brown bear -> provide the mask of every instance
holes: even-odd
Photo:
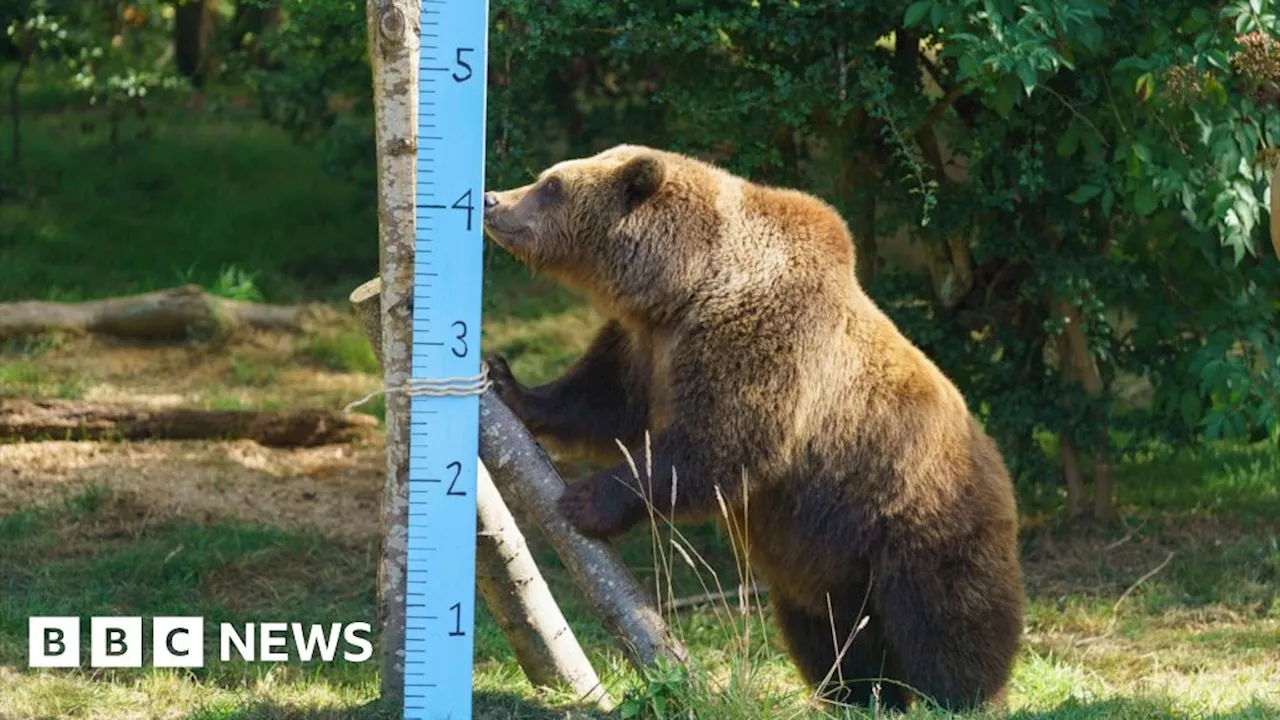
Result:
[[[907,708],[918,694],[955,710],[1001,700],[1022,633],[1023,587],[1017,549],[1016,500],[1002,455],[971,414],[961,393],[867,296],[856,281],[853,237],[840,215],[818,198],[799,191],[763,186],[691,157],[641,146],[621,145],[587,158],[564,161],[544,171],[532,185],[484,195],[486,236],[534,270],[581,291],[609,318],[582,357],[554,382],[531,388],[518,383],[501,356],[489,357],[490,374],[502,399],[542,441],[612,452],[616,465],[567,487],[559,509],[584,536],[609,539],[650,518],[646,503],[678,522],[722,519],[717,491],[732,513],[752,565],[764,583],[786,648],[806,682],[838,701],[866,704],[877,682],[881,706]],[[625,445],[644,473],[647,441],[653,479],[637,480],[616,443]]]

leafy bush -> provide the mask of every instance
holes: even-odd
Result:
[[[117,144],[120,121],[127,112],[145,118],[147,101],[158,94],[181,90],[185,85],[168,70],[163,60],[171,42],[174,12],[172,5],[158,0],[72,2],[68,0],[35,0],[22,12],[8,11],[14,16],[7,25],[7,36],[19,62],[15,86],[25,70],[37,61],[58,69],[61,78],[90,104],[106,108],[110,122],[112,145]],[[19,108],[15,93],[9,109],[15,129],[19,123]],[[16,162],[19,152],[19,137],[15,131],[13,156]]]

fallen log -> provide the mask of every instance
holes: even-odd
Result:
[[[234,300],[211,295],[195,284],[136,295],[80,302],[25,301],[0,304],[0,339],[56,331],[112,336],[124,339],[169,340],[228,332],[243,328],[296,332],[302,331],[309,320],[319,311],[319,307],[267,305]]]
[[[265,446],[286,447],[305,447],[348,442],[362,437],[376,429],[378,421],[367,415],[341,413],[318,409],[280,411],[210,410],[190,408],[149,408],[121,404],[95,403],[56,399],[0,399],[0,441],[11,440],[38,441],[43,440],[154,440],[251,439]]]
[[[476,582],[482,598],[530,682],[537,686],[566,686],[607,713],[615,707],[559,608],[535,562],[521,531],[482,461],[478,463],[477,496]],[[381,367],[382,361],[381,278],[374,278],[352,291],[349,299]]]
[[[715,603],[726,603],[731,599],[736,601],[738,612],[744,614],[750,609],[753,600],[758,601],[761,595],[767,594],[767,587],[756,583],[749,586],[740,585],[732,590],[713,592],[678,598],[666,605],[664,609],[669,613]]]

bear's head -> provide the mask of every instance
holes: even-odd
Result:
[[[620,145],[593,156],[565,161],[548,168],[530,185],[484,195],[484,227],[487,236],[527,266],[570,287],[587,292],[594,300],[622,313],[655,314],[680,303],[696,280],[697,268],[718,231],[715,178],[707,167],[676,154],[636,145]]]

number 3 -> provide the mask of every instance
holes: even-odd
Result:
[[[453,354],[457,357],[465,357],[468,351],[468,347],[465,339],[466,331],[466,326],[464,322],[460,321],[455,321],[452,326],[455,328],[461,326],[461,331],[454,337],[461,342],[462,346],[461,352],[455,348],[452,349]]]

